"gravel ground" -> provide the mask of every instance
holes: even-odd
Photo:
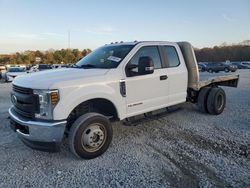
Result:
[[[184,104],[181,109],[158,119],[141,123],[133,127],[124,126],[120,123],[113,124],[114,134],[112,144],[105,154],[93,160],[77,160],[70,152],[65,138],[60,153],[49,153],[32,150],[24,145],[10,129],[7,110],[10,105],[9,95],[11,88],[11,84],[0,83],[0,187],[250,187],[250,70],[241,70],[239,88],[225,88],[227,96],[227,105],[223,114],[216,116],[200,113],[194,104]]]

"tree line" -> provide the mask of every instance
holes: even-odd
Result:
[[[61,64],[61,63],[65,64],[69,64],[74,63],[78,61],[82,58],[84,57],[92,51],[89,49],[80,50],[78,49],[62,49],[60,50],[50,50],[43,52],[38,50],[36,51],[26,51],[22,53],[17,52],[17,53],[5,55],[0,55],[0,64],[31,64],[29,65],[41,63],[44,64]]]
[[[49,64],[58,64],[62,63],[67,64],[74,63],[84,57],[92,51],[89,49],[80,50],[78,49],[62,49],[60,50],[49,50],[44,52],[38,51],[40,50],[34,51],[26,51],[22,53],[17,52],[17,53],[6,55],[0,55],[0,64],[36,64],[40,63]],[[196,57],[198,62],[222,62],[227,60],[234,61],[250,61],[250,46],[236,45],[231,46],[224,46],[220,47],[216,46],[212,48],[208,48],[196,49],[195,50]],[[40,58],[41,60],[40,62],[36,62],[36,58]]]
[[[250,61],[250,46],[238,45],[234,45],[232,46],[224,46],[220,47],[216,46],[212,48],[195,49],[195,51],[196,57],[198,62],[224,62],[228,60],[233,61]]]

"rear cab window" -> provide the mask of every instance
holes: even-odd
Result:
[[[173,46],[163,46],[163,51],[166,58],[167,64],[167,66],[168,68],[177,67],[180,65],[180,62],[178,54],[175,47]]]

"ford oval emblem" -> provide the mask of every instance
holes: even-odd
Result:
[[[12,95],[11,100],[14,105],[18,104],[17,103],[17,99],[15,95]]]

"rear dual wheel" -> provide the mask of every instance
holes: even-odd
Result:
[[[204,113],[208,113],[207,106],[207,101],[208,95],[211,89],[211,87],[206,87],[202,88],[198,96],[198,107],[200,111]]]
[[[207,100],[207,108],[209,113],[213,115],[218,115],[222,113],[225,107],[226,103],[226,96],[224,90],[220,88],[212,88],[210,92],[209,93]]]
[[[218,115],[222,113],[225,107],[226,103],[226,96],[224,91],[222,88],[218,88],[204,87],[200,92],[198,96],[198,106],[200,111],[204,113],[208,113],[214,115]]]

